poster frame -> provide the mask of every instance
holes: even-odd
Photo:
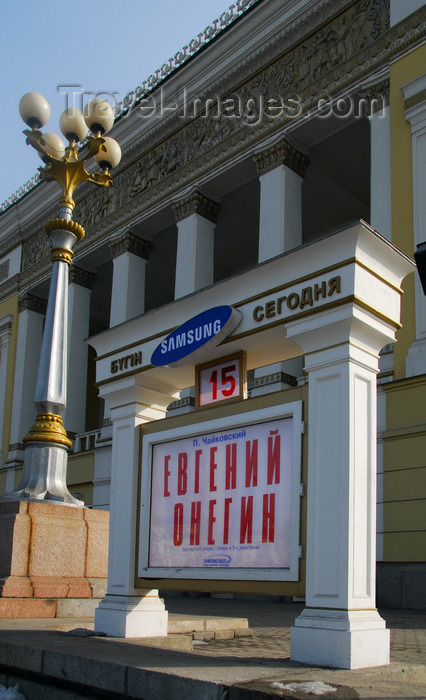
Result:
[[[143,435],[141,456],[140,509],[137,576],[142,579],[199,579],[271,581],[299,581],[299,562],[301,553],[300,538],[300,501],[304,491],[301,481],[302,457],[302,436],[304,432],[304,423],[302,419],[303,401],[296,401],[290,403],[271,406],[250,411],[244,411],[231,417],[223,417]],[[292,418],[293,448],[291,471],[292,475],[291,498],[292,507],[290,522],[290,565],[284,568],[245,568],[161,567],[149,565],[150,526],[151,520],[151,490],[153,459],[153,449],[155,445],[187,438],[195,439],[199,436],[224,430],[237,430],[241,428],[284,418]]]

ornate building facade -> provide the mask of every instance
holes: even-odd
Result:
[[[263,270],[267,289],[269,262],[301,250],[311,264],[315,243],[362,220],[411,258],[416,244],[426,240],[426,43],[426,6],[418,0],[251,0],[236,3],[119,105],[113,133],[124,153],[112,187],[96,191],[81,185],[74,217],[86,230],[86,238],[77,245],[69,283],[69,387],[64,423],[74,443],[68,464],[69,490],[95,509],[110,507],[114,411],[105,400],[116,377],[137,376],[148,364],[134,340],[127,350],[122,341],[141,318],[155,326],[158,310],[167,315],[162,328],[173,329],[177,301],[193,299],[193,315],[201,310],[199,292],[218,289],[252,270]],[[378,388],[377,562],[379,603],[391,607],[426,607],[426,422],[423,397],[426,387],[426,302],[413,272],[403,281],[402,314],[396,341],[381,348]],[[42,225],[56,210],[56,184],[35,182],[3,205],[0,214],[0,493],[12,490],[21,478],[24,438],[34,420],[33,398],[50,274],[50,244]],[[307,401],[306,353],[271,357],[257,348],[248,357],[248,402],[266,396]],[[191,376],[187,385],[172,389],[165,409],[155,408],[147,420],[188,420],[197,413]],[[111,328],[121,353],[107,380],[99,368],[106,357],[98,350]],[[267,590],[286,595],[304,595],[303,556],[299,585],[279,584]],[[300,313],[329,293],[316,287],[298,302]],[[306,547],[306,507],[301,503],[301,540]],[[265,306],[259,314],[275,315],[278,309]],[[163,379],[150,389],[159,393]]]

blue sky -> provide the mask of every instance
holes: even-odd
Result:
[[[74,0],[66,3],[61,0],[3,0],[1,12],[0,35],[0,70],[2,90],[1,108],[2,160],[0,168],[0,204],[36,173],[41,162],[33,149],[26,145],[22,130],[26,128],[19,115],[18,108],[20,97],[29,90],[42,93],[50,103],[52,116],[44,131],[59,131],[59,117],[65,106],[65,95],[58,90],[59,85],[79,85],[86,91],[116,93],[122,98],[142,82],[232,4],[232,0],[101,0]]]

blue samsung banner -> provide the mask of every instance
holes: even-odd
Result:
[[[163,340],[154,351],[151,358],[151,364],[155,366],[171,365],[204,348],[208,345],[217,345],[230,334],[240,321],[241,313],[232,307],[223,305],[209,309],[192,318],[176,329]]]

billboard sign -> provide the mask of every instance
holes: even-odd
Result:
[[[224,425],[224,419],[191,426],[190,435],[182,428],[143,437],[141,544],[139,576],[202,578],[212,577],[241,579],[264,578],[280,580],[298,580],[301,407],[299,403],[244,413],[233,424]]]

